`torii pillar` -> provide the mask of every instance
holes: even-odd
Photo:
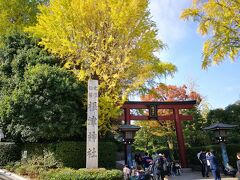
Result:
[[[185,146],[183,133],[181,123],[182,120],[192,120],[192,116],[188,115],[183,115],[179,113],[180,108],[181,109],[192,109],[196,103],[195,99],[194,101],[184,101],[164,102],[151,102],[131,101],[125,102],[125,104],[121,107],[124,111],[124,118],[125,124],[130,124],[131,119],[132,120],[146,120],[155,119],[159,121],[166,120],[174,120],[175,124],[177,139],[179,151],[180,159],[179,158],[182,167],[185,168],[187,167],[187,162]],[[149,116],[139,115],[132,115],[130,112],[131,109],[149,109]],[[158,115],[158,109],[171,109],[173,110],[173,114],[164,116]]]
[[[181,121],[179,117],[179,109],[175,108],[173,110],[174,115],[175,119],[174,117],[176,132],[178,145],[180,157],[180,160],[182,167],[186,168],[187,166],[186,150],[185,145],[184,138],[182,130]]]

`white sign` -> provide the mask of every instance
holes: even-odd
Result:
[[[27,151],[25,149],[22,154],[22,159],[27,159]]]
[[[88,99],[87,118],[87,136],[86,157],[86,168],[98,168],[98,81],[96,80],[89,80],[88,83]]]
[[[0,129],[0,142],[2,138],[3,140],[4,136],[2,129]]]

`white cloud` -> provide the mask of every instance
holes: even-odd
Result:
[[[152,17],[153,21],[155,21],[159,30],[159,37],[163,42],[168,44],[177,42],[184,39],[187,35],[189,33],[190,27],[189,22],[185,22],[179,18],[181,11],[185,8],[190,6],[191,4],[190,0],[150,0],[150,10]]]

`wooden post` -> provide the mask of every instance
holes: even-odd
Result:
[[[177,108],[172,109],[174,110],[175,123],[177,139],[178,143],[179,152],[180,158],[180,162],[182,167],[185,168],[187,167],[187,162],[185,148],[184,138],[181,125],[181,121],[179,117],[179,109]]]
[[[124,108],[124,118],[125,124],[128,124],[129,126],[130,122],[130,109],[128,108]],[[128,164],[128,157],[127,159],[128,151],[128,144],[126,144],[128,143],[124,144],[124,156],[125,164]]]
[[[130,108],[124,108],[124,112],[125,124],[131,125],[130,124]]]

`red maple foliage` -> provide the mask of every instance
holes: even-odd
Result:
[[[181,101],[192,100],[196,100],[198,104],[201,102],[202,98],[200,94],[193,90],[188,89],[186,85],[179,86],[173,85],[168,85],[160,84],[159,86],[151,90],[149,94],[142,96],[141,95],[141,100],[146,101]]]

